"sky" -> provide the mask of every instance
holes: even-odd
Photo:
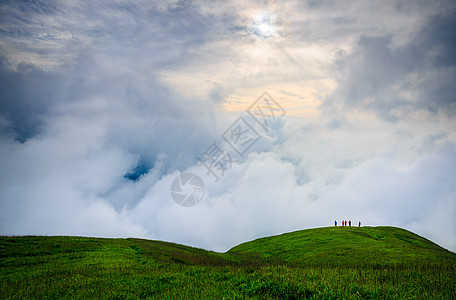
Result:
[[[450,250],[456,252],[456,3],[449,1],[308,1],[220,1],[198,0],[128,1],[97,0],[91,1],[1,1],[0,6],[0,235],[73,235],[107,237],[135,237],[169,241],[221,252],[251,239],[302,229],[333,225],[347,219],[366,226],[397,226],[415,232]],[[193,205],[181,206],[172,199],[178,178],[185,189],[180,194],[189,196],[202,181],[204,195]],[[186,184],[184,174],[201,180]]]

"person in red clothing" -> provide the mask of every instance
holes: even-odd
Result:
[[[349,220],[349,226],[351,226],[351,220]]]
[[[358,227],[362,226],[361,225],[361,222],[359,221]]]

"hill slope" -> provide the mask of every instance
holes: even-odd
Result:
[[[447,251],[427,240],[405,230],[390,227],[360,228],[323,228],[304,230],[256,240],[238,245],[226,253],[218,253],[166,242],[137,239],[115,239],[80,237],[38,237],[34,236],[16,237],[0,237],[0,298],[11,299],[94,299],[314,299],[393,299],[398,298],[451,299],[456,297],[456,254]],[[396,262],[404,263],[402,268],[396,268]]]
[[[370,264],[375,265],[417,263],[439,263],[445,261],[456,261],[456,254],[449,251],[426,239],[407,230],[393,227],[325,227],[298,231],[287,233],[281,235],[263,238],[241,244],[229,250],[229,254],[237,257],[241,260],[263,260],[290,264],[307,265],[327,265],[331,266],[360,265]]]
[[[206,265],[224,265],[233,263],[226,255],[193,247],[168,242],[130,238],[126,239],[114,238],[100,238],[65,236],[24,236],[20,237],[0,237],[0,268],[6,266],[23,265],[28,263],[44,265],[48,264],[74,262],[104,265],[120,261],[127,261],[132,262],[145,261],[149,264]]]

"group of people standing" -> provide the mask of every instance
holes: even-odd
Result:
[[[343,220],[342,223],[343,228],[345,226],[351,226],[352,223],[351,220],[347,221],[348,220]],[[361,223],[360,220],[358,223],[358,227],[361,227]],[[335,226],[337,226],[337,222],[335,219]]]

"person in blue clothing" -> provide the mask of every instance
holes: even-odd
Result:
[[[349,226],[351,226],[351,220],[349,220]]]
[[[335,219],[335,226],[337,226],[337,221]]]

